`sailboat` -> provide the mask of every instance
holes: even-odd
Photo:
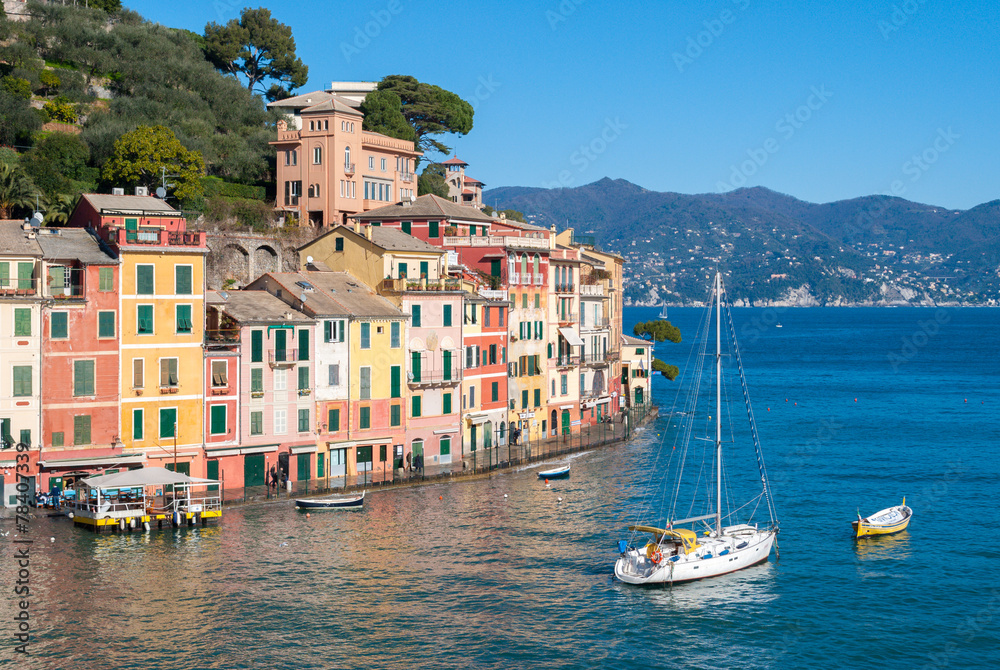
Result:
[[[667,468],[675,476],[671,486],[673,495],[666,513],[665,522],[657,525],[632,525],[627,528],[632,534],[628,540],[620,540],[618,544],[620,555],[613,568],[616,578],[628,584],[645,585],[679,584],[734,572],[767,561],[778,532],[778,525],[751,409],[731,316],[727,310],[733,357],[739,370],[739,377],[750,425],[750,434],[756,452],[760,489],[749,501],[729,513],[723,510],[722,389],[722,273],[716,273],[714,285],[715,347],[714,468],[708,502],[702,509],[713,507],[708,513],[677,519],[671,518],[682,495],[705,489],[702,473],[697,472],[685,488],[684,465],[698,471],[712,462],[689,456],[689,448],[700,438],[692,438],[701,373],[692,375],[695,381],[686,412],[677,415],[690,420],[678,434],[684,441],[669,452],[670,458]],[[706,349],[712,309],[705,317],[702,345]],[[635,546],[640,533],[652,537],[642,546]],[[754,523],[753,518],[759,512],[768,516],[767,521]],[[736,516],[741,514],[747,517],[741,524]],[[709,359],[704,350],[702,360]]]
[[[664,319],[664,320],[669,318],[668,313],[667,305],[665,303],[661,305],[661,310],[659,316],[658,314],[658,319]]]

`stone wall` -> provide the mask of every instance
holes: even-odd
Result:
[[[233,289],[245,286],[266,272],[293,272],[299,269],[297,248],[314,238],[318,232],[308,229],[297,229],[276,235],[266,235],[226,231],[208,231],[208,245],[210,252],[207,258],[207,284],[209,289]]]

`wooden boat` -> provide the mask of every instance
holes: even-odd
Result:
[[[537,473],[539,479],[549,479],[568,478],[570,473],[570,465],[567,465],[547,470],[541,471]]]
[[[365,490],[360,495],[336,495],[312,499],[299,499],[295,500],[295,508],[301,510],[324,509],[357,509],[363,506]]]
[[[906,529],[912,517],[912,510],[905,503],[905,496],[902,505],[884,509],[868,517],[863,518],[858,513],[858,520],[851,523],[857,538],[872,535],[885,535],[897,533]]]

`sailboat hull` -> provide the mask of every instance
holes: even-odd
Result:
[[[631,549],[622,554],[615,566],[615,576],[622,582],[637,585],[679,584],[732,573],[767,561],[776,536],[775,529],[755,530],[751,532],[739,531],[731,533],[724,530],[721,536],[704,538],[695,551],[685,554],[665,555],[659,564],[654,563],[643,549]]]

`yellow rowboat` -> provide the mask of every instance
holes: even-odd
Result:
[[[897,533],[906,529],[912,517],[912,510],[905,503],[905,496],[902,505],[888,508],[880,511],[866,518],[862,518],[859,513],[858,520],[851,523],[857,538],[872,535],[885,535]]]

